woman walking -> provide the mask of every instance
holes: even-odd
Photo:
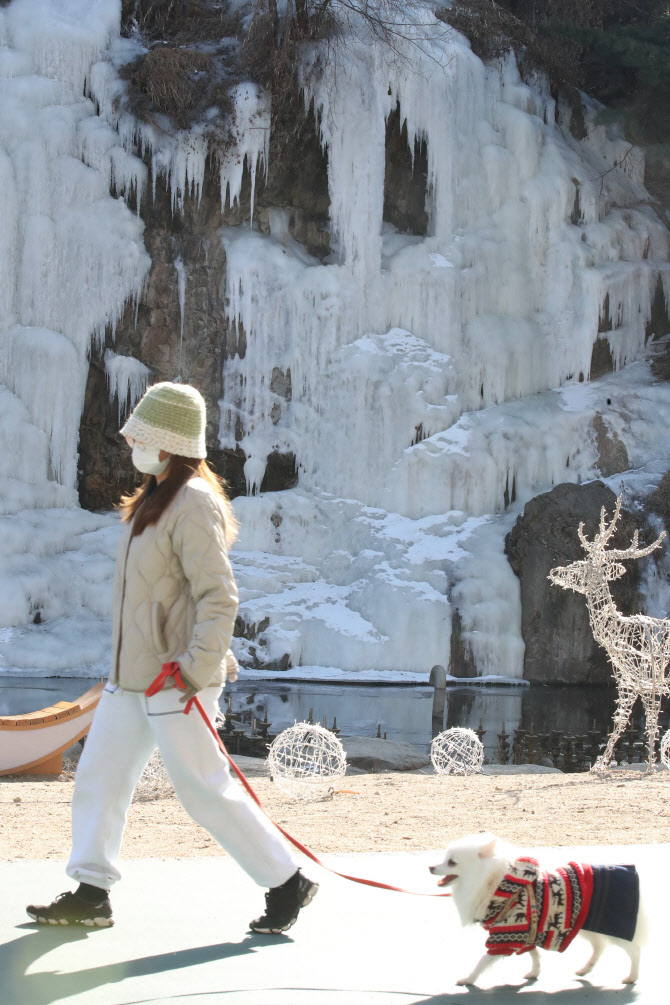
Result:
[[[121,430],[132,449],[133,464],[145,477],[139,490],[121,499],[120,510],[125,527],[117,557],[114,592],[112,668],[77,769],[72,806],[72,850],[66,873],[80,884],[75,891],[61,894],[48,906],[28,905],[27,914],[41,924],[113,925],[109,890],[120,877],[118,861],[127,813],[136,784],[154,750],[158,748],[177,795],[193,819],[206,829],[260,886],[267,887],[265,912],[248,926],[253,932],[273,934],[288,930],[319,887],[302,874],[281,835],[231,777],[228,765],[199,715],[184,715],[185,703],[195,693],[213,722],[223,684],[237,677],[237,662],[229,649],[239,600],[227,549],[235,538],[236,522],[222,485],[205,460],[205,403],[199,392],[191,386],[164,382],[149,388]],[[173,676],[155,696],[144,694],[166,663],[176,663],[186,690],[177,689]]]

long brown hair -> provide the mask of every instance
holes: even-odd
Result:
[[[216,474],[205,460],[172,454],[166,472],[166,477],[158,484],[154,475],[145,475],[142,484],[133,492],[123,496],[117,506],[123,522],[128,523],[134,519],[132,536],[140,535],[146,527],[155,524],[182,486],[193,477],[199,477],[205,480],[216,494],[224,512],[226,543],[229,547],[237,537],[238,522],[234,514],[226,489],[226,482]]]

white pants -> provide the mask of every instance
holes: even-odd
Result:
[[[98,706],[77,770],[72,806],[72,828],[73,848],[66,872],[71,878],[108,890],[120,877],[118,861],[127,813],[136,784],[157,746],[178,797],[190,816],[207,830],[260,886],[271,887],[283,884],[299,866],[275,826],[267,819],[231,775],[230,768],[196,707],[187,715],[179,701],[180,692],[173,687],[150,697],[108,685]],[[220,687],[203,689],[198,696],[212,723],[217,712]]]

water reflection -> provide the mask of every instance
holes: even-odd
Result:
[[[503,687],[453,687],[447,689],[443,721],[432,720],[433,690],[429,686],[344,685],[315,682],[290,683],[241,680],[227,688],[221,701],[225,712],[229,694],[233,711],[241,714],[250,725],[253,718],[270,720],[273,735],[297,721],[306,721],[311,713],[315,722],[322,722],[325,715],[329,728],[335,718],[343,734],[373,736],[379,731],[390,739],[407,741],[427,752],[432,736],[442,729],[457,725],[486,730],[483,737],[487,757],[496,760],[499,733],[503,723],[508,734],[519,728],[538,733],[560,730],[567,733],[584,733],[593,728],[609,732],[615,697],[612,689],[595,688]],[[0,716],[30,712],[62,700],[74,700],[94,682],[77,678],[44,678],[0,677]],[[664,713],[662,725],[668,721]]]
[[[536,735],[550,733],[553,729],[569,734],[583,734],[594,727],[604,734],[609,732],[615,701],[614,689],[581,687],[556,687],[538,686],[520,689],[507,687],[456,687],[447,690],[446,727],[461,726],[485,730],[483,741],[487,758],[492,761],[498,760],[498,736],[504,724],[507,734],[513,734],[514,730],[521,728]]]
[[[344,685],[317,683],[282,684],[275,681],[268,681],[257,684],[239,680],[226,693],[230,693],[233,711],[244,711],[260,720],[266,715],[271,724],[270,733],[276,734],[296,721],[307,721],[311,711],[314,722],[322,722],[326,718],[328,727],[332,726],[334,717],[343,734],[373,736],[379,731],[390,740],[402,740],[427,750],[430,744],[433,689],[427,686],[422,687],[358,685]]]
[[[239,713],[251,724],[252,717],[263,720],[266,715],[271,725],[271,733],[275,734],[297,721],[306,721],[311,713],[315,722],[322,722],[325,715],[329,728],[336,717],[338,726],[344,733],[373,736],[380,730],[390,739],[407,741],[427,750],[430,742],[433,689],[427,686],[412,687],[402,686],[344,685],[305,682],[289,684],[273,681],[238,681],[226,688],[221,700],[222,710],[226,710],[229,694],[233,711]],[[40,679],[20,677],[0,678],[0,715],[15,715],[36,710],[62,700],[74,700],[94,682],[79,678],[54,678]]]

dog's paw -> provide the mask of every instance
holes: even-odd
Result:
[[[471,974],[467,977],[463,978],[456,981],[456,986],[473,986],[475,982]]]
[[[636,983],[637,979],[637,975],[630,974],[621,982],[624,984],[628,985]]]

